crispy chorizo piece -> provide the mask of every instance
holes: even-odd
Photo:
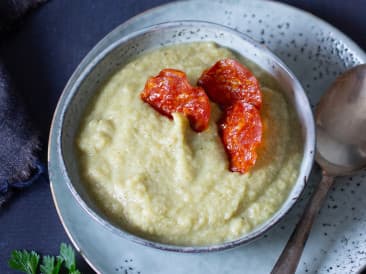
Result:
[[[194,87],[189,84],[186,74],[181,71],[173,69],[163,69],[157,76],[149,78],[146,83],[141,95],[142,100],[151,105],[156,110],[167,117],[172,118],[172,113],[177,112],[183,113],[188,119],[192,128],[199,133],[204,130],[209,126],[210,110],[210,106],[209,99],[202,87]]]
[[[228,107],[236,101],[241,100],[247,103],[251,104],[260,109],[262,103],[262,99],[259,82],[249,69],[233,59],[222,59],[217,62],[210,68],[203,72],[198,81],[198,86],[203,87],[210,99],[214,102],[218,104],[223,108]]]
[[[223,143],[229,158],[230,166],[230,170],[236,172],[244,173],[250,170],[255,164],[257,157],[256,149],[262,141],[262,124],[260,114],[257,108],[250,104],[240,101],[236,101],[234,104],[224,110],[223,116],[219,124],[220,134]]]

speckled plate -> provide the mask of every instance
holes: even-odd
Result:
[[[354,65],[366,62],[366,55],[360,48],[338,30],[310,14],[276,2],[249,0],[214,1],[213,0],[176,2],[153,9],[135,17],[113,31],[121,36],[138,29],[152,24],[174,20],[192,19],[216,22],[237,29],[266,45],[282,59],[293,71],[304,87],[310,98],[312,106],[316,104],[323,92],[336,76]],[[84,257],[97,272],[104,273],[239,273],[269,273],[286,242],[315,184],[319,179],[319,170],[315,167],[308,186],[300,201],[284,219],[262,238],[250,244],[231,250],[205,254],[181,254],[170,252],[165,252],[142,246],[120,238],[104,228],[87,214],[74,199],[66,184],[56,183],[63,175],[55,173],[52,178],[51,187],[56,207],[66,231],[74,244]],[[338,179],[316,221],[307,244],[298,269],[298,273],[356,273],[366,262],[366,201],[364,197],[366,190],[366,171],[355,176]],[[50,143],[50,158],[55,150],[52,146],[58,145]],[[107,36],[103,42],[110,42],[111,38]]]

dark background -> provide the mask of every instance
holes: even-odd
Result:
[[[44,144],[44,151],[43,155],[45,159],[47,139],[51,118],[59,96],[68,79],[80,61],[93,46],[111,30],[131,17],[147,9],[171,1],[163,0],[53,0],[36,10],[30,13],[18,27],[16,31],[10,34],[0,42],[0,54],[14,79],[28,106],[33,119],[41,132]],[[47,179],[42,179],[30,188],[17,194],[14,198],[4,209],[0,210],[0,274],[15,273],[7,268],[7,261],[12,250],[17,249],[32,249],[44,254],[58,254],[60,242],[69,242],[58,218],[52,200]],[[366,46],[366,0],[283,0],[282,2],[304,9],[326,20],[349,36],[365,50]],[[82,259],[78,257],[78,266],[82,273],[93,273]]]

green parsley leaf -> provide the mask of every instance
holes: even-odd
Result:
[[[40,272],[43,274],[59,274],[63,263],[69,274],[81,274],[81,272],[76,269],[75,256],[75,252],[73,248],[69,245],[62,243],[60,247],[60,255],[56,257],[52,256],[43,256],[42,260],[42,264],[40,266]],[[8,264],[10,268],[24,272],[28,274],[36,274],[40,258],[40,257],[37,253],[33,251],[29,252],[25,250],[14,250],[11,255]]]
[[[42,265],[41,263],[40,269],[42,274],[58,274],[63,261],[63,258],[59,256],[56,257],[56,266],[55,263],[55,257],[51,256],[43,256]]]
[[[43,256],[42,264],[40,265],[40,269],[42,274],[53,274],[54,268],[54,264],[55,258],[52,256]]]
[[[63,258],[61,256],[57,256],[56,259],[56,264],[54,270],[53,274],[54,272],[54,274],[58,274],[60,270],[60,268],[63,262]]]
[[[71,246],[64,243],[62,243],[60,247],[60,255],[63,259],[65,264],[65,266],[69,271],[70,274],[76,271],[75,257],[75,253],[73,248]]]
[[[10,268],[24,272],[28,274],[36,274],[40,256],[35,252],[33,251],[29,252],[25,250],[20,251],[16,250],[11,253],[11,256],[8,263],[8,264]]]

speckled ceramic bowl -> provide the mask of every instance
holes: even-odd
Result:
[[[122,37],[112,37],[108,35],[87,55],[71,77],[58,103],[51,129],[50,148],[57,149],[50,154],[58,156],[49,158],[49,170],[50,178],[53,184],[66,184],[82,208],[93,218],[99,222],[106,228],[118,235],[144,245],[165,250],[184,252],[201,252],[227,249],[249,242],[259,237],[279,221],[289,210],[294,204],[303,190],[312,167],[314,157],[315,137],[314,121],[309,103],[304,91],[299,82],[285,64],[280,60],[265,47],[257,43],[248,37],[232,29],[212,23],[195,21],[180,21],[160,24],[143,29]],[[277,79],[289,102],[293,104],[302,128],[302,134],[304,142],[304,150],[299,175],[287,199],[275,214],[268,220],[247,234],[237,239],[223,243],[205,246],[181,246],[165,244],[148,240],[125,231],[108,218],[96,205],[81,180],[76,159],[75,138],[81,118],[89,101],[98,89],[101,83],[118,69],[142,53],[164,46],[181,43],[194,42],[211,41],[221,46],[226,47],[252,61]]]

